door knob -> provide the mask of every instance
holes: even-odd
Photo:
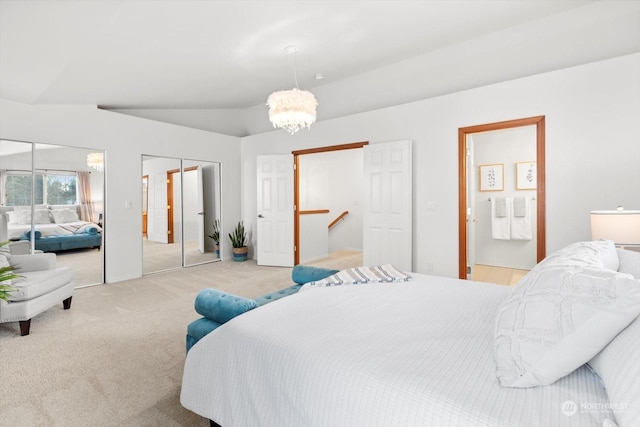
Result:
[[[261,214],[258,214],[258,218],[263,218],[265,217]]]
[[[205,215],[205,212],[200,212],[198,213],[196,214],[198,215]]]

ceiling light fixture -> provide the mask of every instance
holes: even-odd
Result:
[[[87,165],[92,168],[101,172],[103,171],[104,165],[103,157],[103,153],[97,152],[93,152],[95,153],[89,153],[87,156]]]
[[[314,96],[311,92],[300,90],[298,86],[296,67],[295,56],[299,49],[298,46],[293,45],[285,47],[285,54],[293,54],[293,61],[294,79],[296,87],[290,90],[277,91],[268,96],[267,105],[269,108],[269,118],[274,127],[284,129],[292,135],[299,130],[304,127],[310,128],[310,125],[316,121],[316,107],[318,104]]]

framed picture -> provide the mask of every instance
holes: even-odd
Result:
[[[479,182],[479,191],[504,191],[504,164],[488,164],[486,165],[479,165],[479,173],[480,177]]]
[[[516,162],[516,190],[532,190],[537,188],[537,184],[536,161],[532,161],[528,162]]]

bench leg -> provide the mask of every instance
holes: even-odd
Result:
[[[63,306],[64,310],[65,310],[69,309],[71,305],[72,297],[66,298],[68,299],[63,300]]]
[[[24,336],[29,335],[31,319],[27,319],[29,320],[19,321],[20,326],[21,336]]]

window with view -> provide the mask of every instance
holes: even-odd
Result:
[[[34,204],[62,205],[70,205],[77,204],[77,176],[66,174],[50,174],[35,173],[35,193]],[[5,188],[5,193],[6,197],[5,204],[8,206],[26,206],[31,204],[31,174],[13,173],[9,172],[6,177]]]

